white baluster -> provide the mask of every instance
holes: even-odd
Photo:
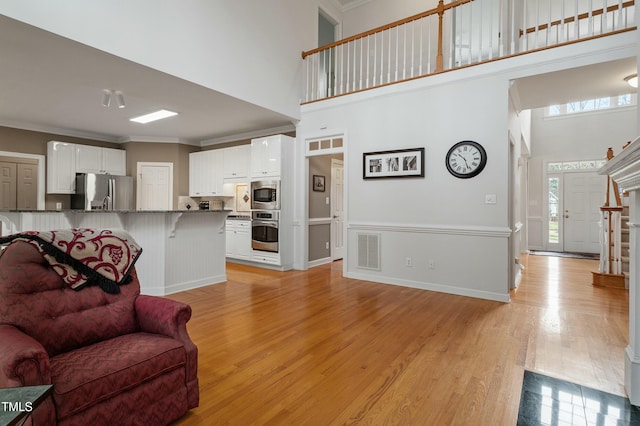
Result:
[[[391,31],[389,31],[389,41],[388,52],[387,71],[388,69],[387,78],[387,82],[390,82],[391,80],[391,50],[392,52],[391,45]]]
[[[574,40],[576,40],[580,38],[579,25],[579,11],[578,0],[575,0],[575,4],[574,5],[575,9],[574,14],[575,12],[574,19]]]
[[[377,60],[377,34],[373,34],[374,40],[374,49],[373,68],[373,76],[372,81],[374,86],[376,84]]]
[[[360,50],[359,79],[359,89],[361,90],[363,86],[363,60],[364,42],[364,38],[360,38]]]
[[[411,49],[411,72],[409,76],[414,77],[415,64],[414,60],[415,56],[415,29],[416,21],[412,21],[411,26],[412,24]]]
[[[516,6],[515,4],[516,0],[511,0],[511,54],[513,55],[516,51]],[[526,28],[527,24],[527,20],[525,18],[524,23],[525,30],[524,39],[528,38],[527,37]],[[527,0],[524,0],[524,9],[527,10]]]

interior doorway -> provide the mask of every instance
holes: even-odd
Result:
[[[173,210],[173,163],[151,162],[137,162],[136,207],[137,210]]]
[[[321,52],[319,77],[318,86],[318,94],[322,97],[331,97],[335,92],[335,58],[333,57],[333,50],[330,50]],[[326,12],[319,8],[318,15],[318,47],[329,45],[339,39],[339,27],[338,22],[334,19]]]
[[[312,267],[342,259],[344,255],[345,200],[346,196],[344,161],[344,134],[338,134],[319,138],[306,140],[307,172],[308,176],[307,197],[307,266]]]

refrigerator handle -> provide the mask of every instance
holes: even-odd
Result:
[[[109,198],[108,203],[109,201],[109,210],[113,210],[114,204],[114,200],[116,196],[115,192],[116,192],[115,178],[110,178],[109,181],[110,188],[109,193]]]

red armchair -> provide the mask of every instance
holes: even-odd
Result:
[[[191,308],[187,305],[167,299],[139,294],[139,282],[134,269],[131,282],[121,286],[119,294],[108,294],[95,285],[77,291],[69,288],[43,258],[36,248],[26,242],[16,241],[9,245],[0,256],[0,388],[54,384],[53,393],[30,414],[34,425],[168,424],[198,405],[197,349],[187,334],[186,323],[191,317]]]

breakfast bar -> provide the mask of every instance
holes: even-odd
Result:
[[[0,211],[0,219],[4,235],[28,231],[45,231],[57,229],[80,228],[122,229],[128,232],[142,248],[143,252],[135,265],[141,285],[141,293],[161,296],[177,292],[226,281],[225,250],[225,219],[230,211],[224,210],[167,211],[109,210],[75,210],[53,211]]]

